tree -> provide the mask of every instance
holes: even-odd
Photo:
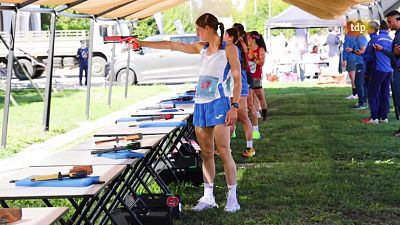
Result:
[[[178,20],[182,23],[185,32],[187,33],[191,33],[195,32],[195,27],[192,20],[191,15],[189,2],[184,3],[164,12],[163,14],[164,28],[164,32],[167,34],[172,34],[177,32],[174,22]]]
[[[137,26],[134,32],[138,37],[140,39],[146,38],[146,37],[154,35],[159,34],[158,28],[154,18],[153,17],[149,17],[138,22],[137,25]]]
[[[243,11],[235,10],[233,14],[234,21],[242,23],[246,26],[246,30],[250,31],[254,30],[259,32],[259,33],[263,34],[265,30],[265,22],[268,18],[268,14],[269,6],[268,7],[269,0],[263,0],[246,0],[245,7]],[[272,17],[280,13],[284,10],[289,7],[289,4],[281,0],[271,0],[271,15]],[[254,5],[254,1],[256,1],[257,5],[257,11],[255,14]]]
[[[80,19],[65,17],[59,17],[57,18],[56,29],[59,30],[89,30],[90,26],[90,20],[88,19]],[[50,21],[51,15],[49,14],[42,13],[41,16],[41,29],[44,30],[49,30],[50,28]],[[66,10],[66,12],[73,13],[77,13],[76,11],[72,10]],[[48,8],[53,8],[56,6],[48,6]]]

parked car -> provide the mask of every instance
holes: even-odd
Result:
[[[176,51],[166,50],[152,49],[144,47],[141,52],[131,52],[131,58],[129,68],[128,84],[147,83],[170,83],[193,82],[197,81],[198,68],[200,61],[200,56],[197,54],[188,54]],[[164,40],[187,43],[197,42],[200,39],[194,34],[185,34],[183,35],[161,35],[151,36],[145,39],[147,41],[159,41]],[[118,83],[125,83],[126,79],[127,57],[127,52],[117,55],[114,68],[115,68],[116,79]]]

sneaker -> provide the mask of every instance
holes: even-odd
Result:
[[[253,131],[252,136],[253,136],[253,140],[260,139],[261,139],[261,135],[259,131]]]
[[[359,110],[369,109],[368,108],[368,106],[365,102],[364,104],[360,104],[362,105],[358,104],[355,106],[354,105],[354,109]]]
[[[218,206],[215,201],[215,199],[213,196],[212,198],[203,196],[203,197],[200,198],[196,206],[192,208],[193,211],[197,211],[198,212],[213,208],[218,208]]]
[[[357,94],[355,95],[350,95],[344,98],[350,100],[358,99],[358,95]]]
[[[259,118],[263,118],[262,117],[260,113],[261,112],[257,112],[257,116],[258,120]]]
[[[240,205],[238,203],[236,198],[230,197],[228,196],[226,205],[224,209],[225,212],[233,213],[239,210],[240,210]]]
[[[379,123],[388,123],[388,119],[379,119]]]
[[[246,151],[241,155],[244,157],[250,158],[251,157],[255,156],[256,153],[254,148],[247,148]]]
[[[232,134],[231,138],[236,138],[237,136],[236,137],[236,132],[235,130]]]
[[[362,123],[366,123],[372,119],[370,118],[365,119],[361,120]]]
[[[379,124],[379,120],[377,119],[373,120],[375,119],[371,119],[363,123],[368,124]]]

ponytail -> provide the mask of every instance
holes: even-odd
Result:
[[[219,49],[223,48],[222,47],[224,36],[224,24],[220,22],[218,22],[218,24],[220,31],[220,42]]]
[[[253,31],[250,33],[252,38],[255,39],[257,45],[265,50],[265,52],[267,52],[266,45],[264,41],[263,36],[256,31]]]
[[[239,50],[240,57],[241,59],[240,63],[242,68],[243,69],[247,68],[248,64],[246,56],[246,54],[240,41],[239,40],[239,36],[240,32],[235,28],[234,27],[226,30],[227,35],[233,38],[233,43]]]

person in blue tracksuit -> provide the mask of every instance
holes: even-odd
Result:
[[[87,47],[86,46],[86,41],[82,40],[81,43],[81,47],[77,50],[77,54],[76,56],[78,60],[79,64],[79,83],[82,87],[82,82],[83,72],[85,72],[85,85],[87,85],[88,67],[88,58],[89,52]]]
[[[368,33],[370,37],[370,41],[368,43],[365,51],[362,55],[364,62],[365,71],[364,76],[364,90],[367,95],[368,93],[368,98],[369,100],[369,92],[368,87],[372,76],[375,71],[375,64],[376,62],[375,57],[375,53],[374,44],[376,44],[379,28],[379,23],[375,21],[371,21],[368,25]],[[371,119],[370,118],[369,116],[368,119],[365,119],[360,122],[367,122]]]
[[[371,114],[371,119],[365,123],[371,123],[376,124],[380,122],[388,123],[388,117],[390,97],[390,84],[393,70],[391,66],[391,58],[386,55],[381,51],[374,51],[375,59],[375,71],[372,75],[369,86],[369,102]],[[385,51],[390,51],[392,47],[392,38],[389,36],[388,31],[389,29],[385,21],[381,21],[380,29],[379,34],[374,41],[373,45],[378,45],[382,47]]]
[[[396,10],[393,10],[386,15],[387,23],[390,29],[397,31],[393,40],[391,50],[385,50],[381,45],[377,44],[375,46],[376,51],[382,51],[386,55],[391,58],[391,65],[393,69],[392,86],[392,91],[393,99],[395,106],[395,110],[398,110],[400,103],[400,12]],[[395,132],[395,136],[400,137],[400,129]]]

